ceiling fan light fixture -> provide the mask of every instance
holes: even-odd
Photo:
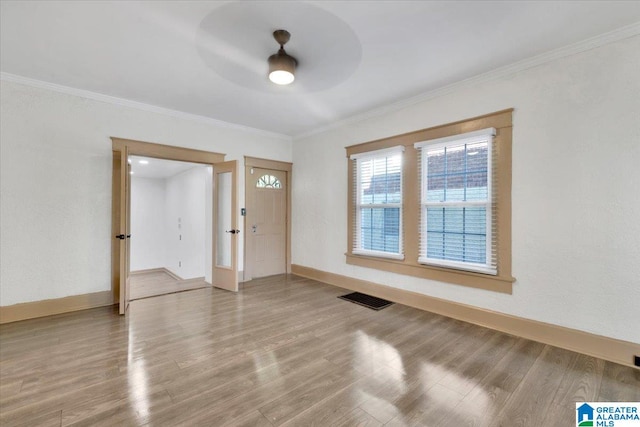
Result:
[[[291,35],[285,30],[277,30],[272,34],[276,40],[280,45],[280,49],[276,54],[272,55],[268,58],[269,68],[269,79],[274,83],[280,85],[287,85],[291,83],[295,80],[295,71],[297,64],[297,60],[286,53],[283,47],[288,41]]]
[[[274,70],[269,75],[269,79],[274,83],[280,85],[287,85],[291,83],[295,80],[295,76],[291,72],[280,70]]]
[[[290,56],[281,48],[279,52],[269,57],[269,78],[274,84],[285,85],[292,83],[295,79],[295,74],[296,60]]]

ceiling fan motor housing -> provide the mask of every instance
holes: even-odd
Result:
[[[286,71],[292,74],[294,74],[297,64],[297,60],[293,57],[287,54],[283,48],[280,48],[278,53],[270,56],[268,60],[269,64],[269,71],[270,73],[277,70]]]
[[[285,30],[276,30],[273,34],[274,39],[280,44],[280,48],[278,52],[268,58],[269,70],[270,79],[274,82],[280,84],[287,84],[293,81],[297,64],[297,60],[293,57],[287,54],[283,46],[290,40],[290,33]],[[285,80],[279,81],[278,77],[274,77],[274,73],[280,75],[279,77]],[[281,75],[288,74],[285,78]]]

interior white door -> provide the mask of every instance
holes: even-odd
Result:
[[[214,164],[213,198],[214,204],[214,228],[213,285],[216,287],[236,292],[238,291],[238,275],[237,244],[239,236],[238,222],[237,181],[237,161],[228,161]]]
[[[247,213],[248,251],[252,277],[261,277],[286,273],[286,238],[287,204],[287,175],[285,171],[258,168],[253,168],[253,172],[250,176]]]

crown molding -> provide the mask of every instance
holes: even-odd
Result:
[[[633,24],[566,46],[489,71],[430,91],[358,114],[331,123],[293,136],[294,141],[322,133],[330,130],[360,122],[395,112],[425,101],[445,95],[463,88],[501,78],[563,58],[596,48],[615,42],[640,35],[640,21]]]
[[[189,113],[116,97],[86,90],[74,88],[4,72],[0,72],[0,80],[24,85],[80,97],[97,101],[163,115],[211,125],[218,127],[247,132],[267,137],[282,139],[290,141],[292,137],[288,135],[264,130],[228,122],[204,116]]]

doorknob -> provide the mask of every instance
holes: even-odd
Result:
[[[127,237],[123,234],[119,234],[121,235],[116,235],[115,238],[123,240]]]
[[[237,234],[241,233],[239,232],[241,231],[237,229],[233,229],[231,230],[227,230],[226,233]]]
[[[255,233],[256,233],[257,229],[257,225],[255,224],[253,225],[252,226],[252,232]]]

